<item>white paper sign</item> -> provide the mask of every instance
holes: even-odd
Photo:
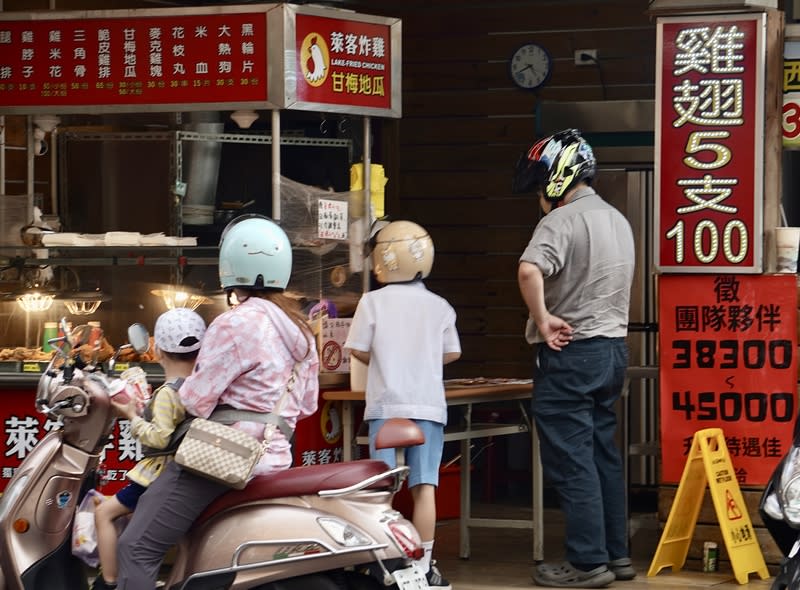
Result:
[[[320,199],[318,206],[318,237],[323,239],[346,240],[348,236],[348,202],[325,199]]]

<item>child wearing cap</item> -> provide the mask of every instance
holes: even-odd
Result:
[[[206,327],[204,320],[195,312],[181,307],[164,312],[156,321],[154,339],[159,361],[165,372],[165,383],[156,390],[140,417],[133,399],[123,403],[112,401],[119,414],[130,420],[130,434],[141,443],[144,457],[126,476],[131,482],[115,495],[97,506],[95,516],[101,573],[95,579],[92,590],[104,590],[117,588],[117,531],[113,521],[133,512],[140,497],[174,455],[176,444],[170,445],[175,430],[185,419],[185,410],[177,393],[184,378],[192,373],[195,362]]]

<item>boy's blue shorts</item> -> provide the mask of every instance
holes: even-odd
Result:
[[[124,506],[130,510],[134,511],[140,497],[147,489],[146,487],[134,482],[129,482],[127,485],[116,493],[116,499]]]
[[[422,484],[427,484],[438,486],[439,472],[443,449],[443,435],[444,425],[435,422],[424,420],[413,420],[421,429],[425,437],[425,443],[421,445],[405,448],[405,462],[410,469],[408,481],[409,488]],[[391,467],[396,466],[394,449],[375,449],[375,439],[380,428],[386,420],[380,419],[368,420],[370,458],[382,460]]]

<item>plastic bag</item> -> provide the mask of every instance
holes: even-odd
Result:
[[[90,489],[86,494],[77,508],[73,523],[72,538],[72,554],[91,567],[98,567],[99,561],[97,534],[95,524],[95,511],[97,506],[108,498],[106,496],[94,489]]]

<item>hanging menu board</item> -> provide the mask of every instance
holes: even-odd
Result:
[[[220,104],[228,108],[268,108],[268,61],[267,12],[276,5],[260,5],[256,7],[200,8],[149,10],[0,13],[0,113],[39,113],[96,112],[100,106],[105,112],[209,110]]]
[[[284,4],[280,6],[284,38],[285,62],[285,107],[289,109],[321,111],[395,117],[401,117],[401,21],[395,18],[366,15],[346,11]]]
[[[401,20],[394,18],[359,14],[346,10],[278,4],[95,11],[0,12],[0,114],[167,112],[196,110],[291,109],[393,117],[401,116]]]

